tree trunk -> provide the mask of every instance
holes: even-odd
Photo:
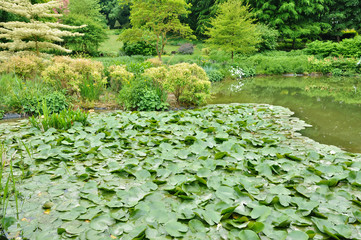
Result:
[[[161,54],[161,53],[159,49],[158,42],[157,43],[155,47],[156,47],[156,51],[159,59],[162,63]]]
[[[232,62],[234,62],[234,50],[233,52],[232,50],[231,55]]]
[[[337,35],[337,40],[338,44],[340,41],[340,37],[341,36]]]
[[[293,39],[292,45],[292,49],[296,49],[295,48],[296,39]]]

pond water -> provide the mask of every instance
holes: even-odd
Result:
[[[240,81],[229,81],[218,83],[213,86],[214,97],[212,101],[213,104],[228,103],[264,103],[283,106],[288,108],[295,112],[295,116],[306,121],[311,127],[300,132],[304,135],[324,144],[334,145],[351,152],[361,152],[361,78],[345,78],[325,77],[321,78],[311,77],[258,77],[250,79],[243,79]]]

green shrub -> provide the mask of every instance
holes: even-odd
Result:
[[[5,111],[4,110],[0,110],[0,120],[4,118],[5,115]]]
[[[316,40],[318,41],[314,41],[308,44],[305,50],[305,52],[311,55],[315,55],[323,58],[326,57],[334,55],[333,56],[339,55],[338,54],[338,43],[337,43],[330,41],[320,41]]]
[[[41,103],[45,102],[47,106],[47,108],[50,114],[57,113],[69,108],[69,102],[65,95],[60,92],[56,91],[39,98],[34,96],[28,96],[21,100],[23,108],[23,112],[29,115],[42,115],[43,113]]]
[[[328,41],[315,41],[308,44],[307,43],[307,47],[305,50],[306,53],[317,56],[323,58],[331,56],[332,56],[355,57],[357,57],[356,58],[361,56],[361,37],[359,36],[354,37],[356,38],[346,39],[343,40],[339,43]]]
[[[179,64],[173,65],[166,69],[165,67],[151,68],[145,71],[144,76],[150,77],[153,81],[159,83],[167,91],[174,94],[176,99],[179,104],[188,105],[204,105],[210,97],[210,90],[211,84],[207,75],[205,71],[200,67],[197,64],[181,63]]]
[[[333,73],[340,74],[341,71],[343,76],[344,75],[353,75],[361,72],[361,67],[358,63],[358,60],[355,58],[334,57],[330,57],[322,59],[320,59],[313,57],[308,58],[312,68],[313,73],[314,72],[320,72],[324,74]]]
[[[269,50],[275,50],[278,45],[279,32],[277,30],[267,26],[268,25],[261,24],[257,24],[257,28],[258,30],[261,34],[261,41],[260,43],[256,45],[257,49],[261,52]]]
[[[39,130],[46,131],[50,128],[65,130],[69,129],[73,126],[75,122],[78,122],[85,126],[89,124],[87,120],[89,114],[80,110],[75,110],[69,109],[63,110],[59,113],[55,113],[51,114],[44,100],[42,103],[42,109],[43,115],[36,117],[32,116],[29,120],[32,126],[39,129]]]
[[[3,109],[7,112],[15,112],[22,113],[27,112],[27,105],[30,98],[34,103],[34,111],[36,111],[38,100],[40,100],[54,91],[53,88],[40,79],[35,79],[30,81],[24,80],[12,74],[6,74],[0,76],[0,109]]]
[[[213,82],[219,82],[223,80],[225,76],[224,75],[221,71],[214,69],[210,70],[205,70],[210,81]]]
[[[100,89],[104,88],[107,81],[103,72],[104,68],[102,63],[88,59],[74,59],[67,57],[54,57],[52,60],[53,64],[46,68],[42,73],[42,75],[45,81],[51,84],[59,90],[66,89],[70,95],[75,94],[81,94],[82,91],[83,97],[87,98],[87,95],[85,94],[84,85],[86,88],[88,84],[91,91],[95,89]]]
[[[273,52],[265,52],[261,54],[256,54],[252,56],[248,57],[240,57],[236,58],[234,65],[241,67],[245,73],[248,72],[245,76],[251,76],[255,74],[274,74],[297,73],[310,72],[310,64],[308,60],[309,56],[303,54],[299,51],[291,52],[271,51]]]
[[[348,75],[353,75],[353,73],[360,73],[361,71],[361,66],[357,64],[358,60],[354,58],[333,57],[323,58],[325,59],[320,59],[313,57],[309,57],[309,61],[311,65],[311,70],[314,72],[320,72],[324,74],[332,73],[336,73],[336,75],[342,73],[343,76],[345,74],[344,73]]]
[[[345,57],[352,57],[359,58],[361,55],[361,36],[356,36],[355,38],[347,39],[342,40],[339,44],[338,48],[338,52],[340,56],[341,55]]]
[[[137,76],[128,83],[124,84],[121,90],[120,90],[118,99],[120,104],[127,110],[153,111],[158,110],[165,110],[169,107],[166,101],[167,97],[163,89],[153,82],[148,78],[143,76]]]
[[[137,55],[148,56],[153,56],[157,55],[157,52],[155,46],[144,41],[141,41],[133,43],[129,42],[125,42],[123,45],[122,50],[127,56]]]
[[[130,82],[134,77],[134,74],[129,72],[126,70],[126,66],[122,65],[113,65],[108,68],[110,80],[110,86],[113,91],[118,92],[121,90],[122,85],[123,85]]]
[[[0,64],[0,73],[14,73],[20,77],[27,79],[33,79],[41,74],[41,73],[48,64],[48,61],[34,55],[26,55],[22,56],[13,56],[8,59]]]
[[[230,61],[230,57],[229,54],[224,51],[219,49],[220,50],[211,50],[209,54],[209,56],[210,60],[220,63],[228,63],[226,62]]]
[[[147,69],[153,67],[153,64],[150,62],[147,61],[143,62],[131,62],[126,65],[126,67],[127,71],[128,71],[135,74],[141,74]]]
[[[335,76],[342,76],[343,75],[343,71],[342,70],[338,68],[334,68],[333,70],[332,68],[332,75]]]
[[[77,14],[70,14],[65,15],[63,19],[64,24],[73,26],[77,26],[86,25],[86,27],[74,30],[74,31],[85,34],[81,37],[65,37],[64,42],[66,47],[76,52],[81,52],[92,55],[97,55],[99,46],[103,42],[107,39],[106,26],[101,22],[85,16]]]

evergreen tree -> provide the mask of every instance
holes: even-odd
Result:
[[[59,23],[55,20],[61,18],[63,14],[54,13],[53,9],[59,8],[59,1],[55,0],[45,3],[32,4],[29,0],[0,0],[0,10],[24,17],[27,21],[20,21],[0,22],[0,39],[5,39],[8,41],[0,44],[0,49],[6,49],[12,52],[28,50],[35,50],[38,56],[42,50],[54,49],[67,52],[71,52],[71,51],[53,42],[61,42],[63,41],[62,37],[69,36],[81,36],[82,34],[70,32],[62,29],[71,29],[80,28]]]
[[[225,51],[231,52],[231,57],[233,62],[234,52],[248,53],[256,50],[256,44],[260,42],[260,35],[257,29],[257,25],[253,23],[254,21],[250,12],[248,6],[244,6],[240,0],[230,0],[218,5],[219,9],[215,18],[211,19],[212,28],[208,28],[207,34],[211,37],[206,41],[209,43],[215,48],[219,48]]]
[[[330,29],[330,25],[320,20],[324,14],[327,13],[331,0],[309,0],[305,1],[285,0],[281,1],[277,0],[247,0],[253,10],[258,21],[278,30],[280,32],[282,39],[288,38],[293,40],[292,48],[295,48],[296,40],[303,37],[313,38],[317,38],[319,34],[326,32]]]

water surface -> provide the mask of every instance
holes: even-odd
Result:
[[[295,116],[306,121],[311,127],[302,131],[302,134],[324,144],[334,145],[351,152],[361,152],[361,79],[357,78],[322,78],[288,77],[262,77],[257,78],[241,80],[241,82],[233,81],[224,82],[216,84],[213,88],[214,92],[214,98],[211,102],[215,104],[226,103],[264,103],[283,106],[288,108],[295,112]]]

